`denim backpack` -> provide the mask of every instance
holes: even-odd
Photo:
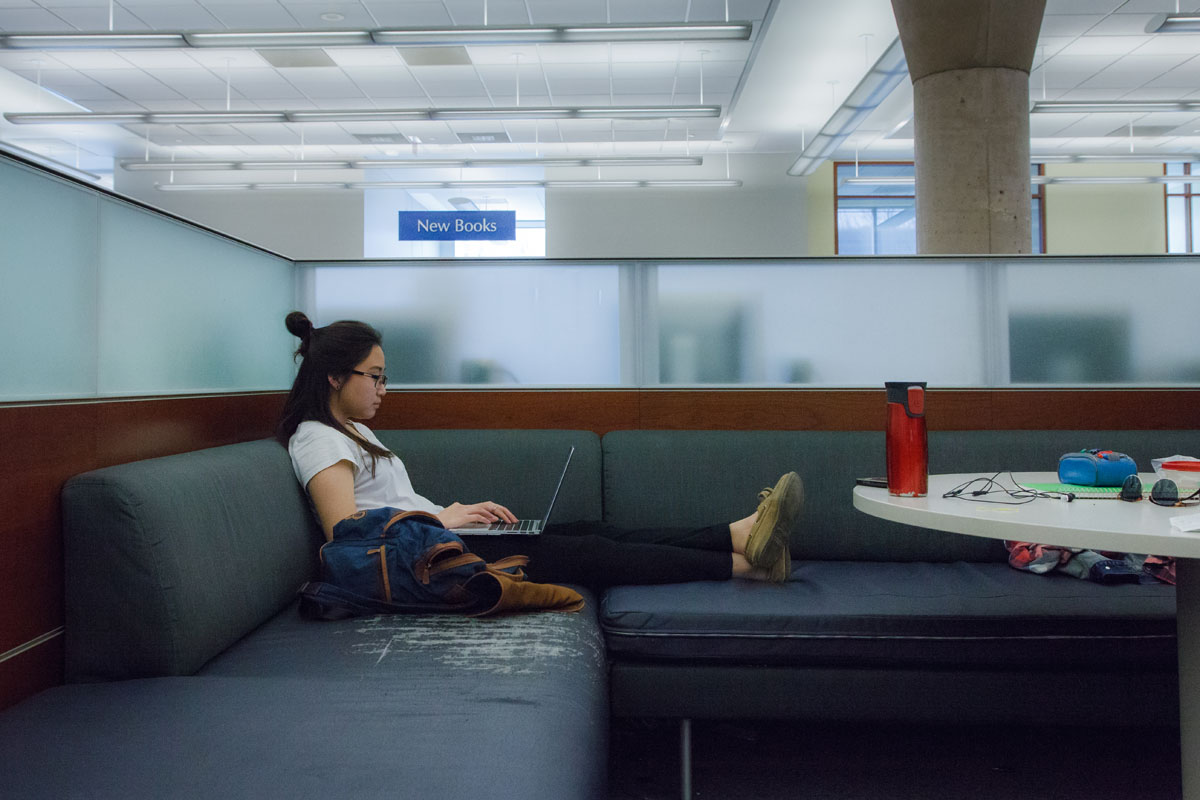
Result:
[[[334,620],[380,613],[452,613],[480,615],[496,610],[507,583],[523,581],[526,556],[512,556],[490,564],[468,551],[461,538],[443,528],[437,517],[421,512],[405,512],[387,507],[357,512],[334,526],[333,539],[320,548],[321,581],[308,582],[300,588],[301,612],[312,618]]]

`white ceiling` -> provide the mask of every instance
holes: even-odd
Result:
[[[470,64],[459,66],[408,66],[395,47],[325,48],[331,67],[274,67],[256,50],[33,51],[0,49],[0,111],[92,110],[97,112],[250,109],[280,110],[445,107],[721,104],[722,119],[307,123],[151,126],[79,125],[14,125],[0,120],[1,141],[103,174],[120,158],[246,159],[647,155],[708,155],[706,173],[727,154],[768,153],[796,156],[897,35],[890,0],[312,0],[0,0],[0,32],[110,31],[134,31],[367,28],[484,25],[507,25],[691,21],[748,20],[756,26],[750,42],[591,44],[467,47]],[[1175,0],[1049,0],[1030,83],[1031,100],[1200,99],[1200,35],[1146,35],[1143,28],[1154,14],[1175,10]],[[1194,153],[1200,151],[1200,114],[1036,114],[1030,119],[1034,154]],[[911,158],[911,87],[905,81],[843,146],[840,158]],[[460,133],[504,133],[509,144],[460,144]],[[420,140],[419,146],[363,143],[359,136],[384,134]],[[188,180],[229,181],[229,172],[207,177],[189,172]],[[381,171],[371,178],[402,180],[406,171]],[[1200,0],[1187,0],[1182,11],[1200,10]]]

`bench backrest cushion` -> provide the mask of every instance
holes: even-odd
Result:
[[[711,524],[736,519],[754,511],[756,493],[786,471],[794,470],[805,480],[806,505],[800,529],[793,537],[793,556],[805,559],[871,561],[1002,561],[1007,555],[998,540],[943,533],[876,519],[854,509],[851,495],[856,477],[885,475],[884,433],[868,431],[616,431],[603,436],[605,520],[631,527]],[[932,473],[965,473],[988,476],[999,470],[1054,471],[1062,453],[1095,446],[1129,453],[1142,471],[1151,471],[1150,459],[1178,453],[1200,455],[1200,431],[996,431],[932,431],[929,435],[929,468]]]
[[[375,430],[383,444],[401,457],[417,492],[439,504],[490,500],[503,504],[521,518],[540,519],[544,513],[571,445],[576,448],[553,512],[552,522],[601,520],[601,456],[599,436],[589,431],[567,430],[458,430]]]
[[[321,536],[293,472],[285,448],[267,439],[109,467],[69,479],[62,493],[64,537],[66,679],[71,682],[190,674],[290,603],[299,585],[314,573]]]

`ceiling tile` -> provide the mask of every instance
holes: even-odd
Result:
[[[54,13],[75,29],[82,31],[109,31],[109,12],[107,2],[99,5],[84,7],[63,7],[54,9]],[[113,8],[113,30],[128,31],[139,31],[148,29],[147,24],[137,17],[118,5]]]
[[[0,8],[0,30],[7,32],[54,32],[72,30],[72,26],[61,18],[50,12],[40,8]]]
[[[643,23],[677,19],[682,20],[690,5],[694,12],[689,18],[691,22],[717,18],[705,15],[699,11],[700,2],[689,3],[685,0],[610,0],[613,22],[624,23]]]
[[[406,69],[366,68],[354,68],[343,70],[349,79],[365,94],[372,97],[383,96],[425,97],[425,94],[418,83]]]
[[[226,82],[209,71],[200,68],[185,70],[179,69],[157,70],[153,73],[161,82],[184,97],[191,98],[224,98],[226,94]],[[232,87],[232,78],[230,83]]]
[[[221,48],[204,48],[190,50],[189,55],[199,63],[211,69],[219,69],[223,72],[226,68],[239,69],[253,69],[272,70],[271,66],[255,50],[244,50]]]
[[[441,0],[413,0],[403,3],[398,3],[393,0],[363,0],[363,5],[381,27],[414,27],[443,26],[452,23]]]
[[[173,50],[128,50],[119,52],[119,57],[129,64],[139,68],[148,70],[167,69],[175,70],[182,69],[201,69],[199,62],[192,58],[188,51],[183,49]]]
[[[268,3],[238,3],[226,2],[222,3],[208,2],[204,4],[209,13],[218,23],[217,28],[241,29],[270,28],[285,29],[297,27],[297,21],[281,6],[274,2]]]
[[[93,70],[108,69],[117,70],[130,68],[130,62],[113,51],[59,51],[54,54],[58,60],[75,69],[92,71]]]
[[[1156,15],[1143,13],[1115,13],[1105,18],[1090,30],[1087,35],[1134,35],[1141,36],[1146,35],[1146,24]]]
[[[1140,55],[1165,54],[1174,54],[1186,56],[1192,56],[1200,54],[1200,34],[1170,34],[1153,36],[1147,43],[1138,48],[1135,52]]]
[[[1048,13],[1044,16],[1039,35],[1043,37],[1081,36],[1104,19],[1104,15],[1090,14],[1059,14],[1053,15]]]
[[[487,13],[486,24],[491,25],[522,25],[529,24],[530,20],[524,0],[490,0],[486,4],[477,0],[445,0],[445,5],[456,25],[476,26],[485,24],[484,14],[485,6]],[[578,5],[581,0],[558,0],[557,5]],[[545,23],[548,21],[534,16],[533,23]]]
[[[607,64],[610,60],[610,47],[606,44],[577,43],[579,44],[556,44],[538,45],[536,49],[538,56],[543,64],[573,63],[578,64]]]
[[[328,55],[339,67],[403,67],[404,63],[396,49],[392,47],[363,47],[359,48],[323,48]]]
[[[363,94],[340,68],[311,68],[279,69],[280,75],[309,98],[335,101],[353,98],[361,102]]]
[[[88,74],[103,85],[123,96],[134,101],[154,99],[181,99],[180,94],[160,81],[145,72],[135,69],[124,69],[120,70],[90,70]]]
[[[198,30],[214,30],[222,27],[218,20],[197,3],[132,3],[127,0],[123,4],[126,10],[152,28],[165,31]]]
[[[1118,55],[1127,54],[1149,42],[1150,36],[1094,36],[1090,34],[1079,38],[1061,50],[1059,54],[1069,56]]]
[[[290,0],[280,0],[280,3],[301,26],[314,30],[329,29],[354,29],[375,27],[376,22],[360,2],[294,2]],[[338,14],[343,18],[339,20],[323,20],[321,14]]]
[[[244,69],[235,70],[230,73],[230,80],[234,90],[255,101],[262,101],[266,99],[289,99],[302,96],[299,90],[273,70]],[[224,71],[213,73],[223,78]]]
[[[1179,59],[1173,56],[1147,56],[1129,55],[1120,59],[1080,84],[1080,88],[1091,89],[1132,89],[1147,83],[1153,79],[1166,73],[1178,65]]]
[[[1146,87],[1173,88],[1193,90],[1200,85],[1200,56],[1184,63],[1172,70],[1149,81],[1145,85]]]
[[[13,50],[0,50],[0,67],[11,69],[32,69],[36,70],[39,66],[43,69],[60,69],[67,68],[66,64],[54,58],[53,54],[48,52]]]

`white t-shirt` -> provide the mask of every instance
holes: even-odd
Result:
[[[436,513],[444,508],[417,493],[400,458],[378,458],[374,476],[371,467],[371,455],[349,437],[321,422],[306,421],[301,423],[289,441],[288,449],[296,476],[306,491],[310,480],[319,472],[341,461],[350,462],[354,475],[354,491],[357,510],[387,507]],[[366,441],[384,447],[369,428],[357,422],[350,422]]]

